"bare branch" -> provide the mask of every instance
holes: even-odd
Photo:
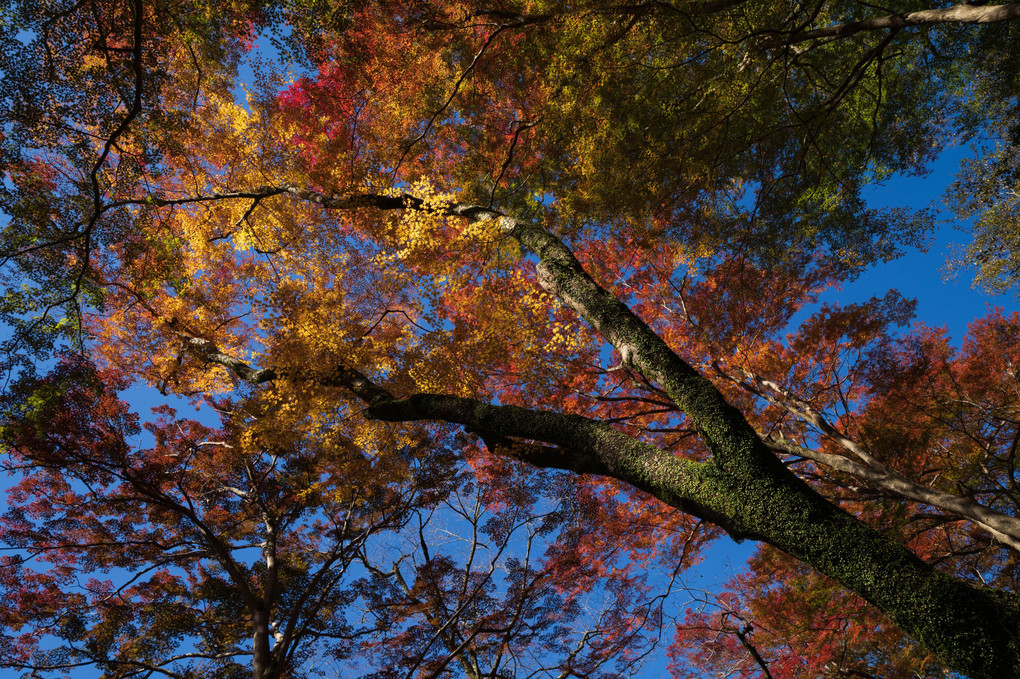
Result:
[[[820,28],[806,30],[792,35],[774,37],[773,43],[790,45],[818,39],[838,39],[847,37],[861,32],[922,26],[928,26],[947,23],[986,24],[1011,20],[1020,17],[1020,3],[980,6],[965,3],[944,8],[923,10],[902,14],[895,14]]]
[[[800,456],[844,473],[850,474],[871,485],[890,491],[903,498],[939,508],[971,521],[988,532],[997,540],[1014,551],[1020,552],[1020,520],[985,507],[969,499],[920,485],[909,480],[883,466],[869,467],[842,456],[820,452],[794,443],[783,438],[766,438],[766,443],[777,452]]]

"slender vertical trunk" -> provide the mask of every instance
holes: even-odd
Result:
[[[254,630],[253,635],[254,654],[253,665],[253,679],[271,679],[277,675],[270,639],[271,614],[276,595],[277,578],[278,574],[276,556],[276,533],[274,521],[268,513],[264,513],[263,518],[266,534],[263,550],[263,556],[266,568],[262,599],[258,608],[253,615]]]
[[[269,622],[269,612],[265,610],[260,610],[253,613],[252,617],[253,627],[253,679],[270,679],[273,670],[272,653],[270,646]]]

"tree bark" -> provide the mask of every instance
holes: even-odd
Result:
[[[1020,675],[1020,601],[1011,593],[974,587],[934,569],[905,548],[825,499],[785,467],[738,410],[729,404],[715,386],[674,352],[623,303],[593,281],[563,242],[538,226],[511,219],[489,208],[453,203],[445,212],[474,221],[489,221],[538,257],[538,283],[582,316],[619,351],[625,363],[659,385],[689,417],[713,454],[707,462],[689,461],[633,439],[607,425],[580,416],[508,406],[495,406],[472,399],[433,394],[418,394],[398,400],[358,371],[345,367],[335,370],[336,381],[367,401],[366,417],[389,421],[435,420],[460,424],[479,434],[495,453],[513,457],[539,466],[609,476],[636,487],[683,511],[719,525],[736,538],[763,541],[816,568],[879,608],[898,626],[944,660],[952,668],[977,679],[999,679]],[[364,196],[340,199],[289,189],[290,194],[335,209],[370,206],[386,209],[418,209],[419,199]],[[209,344],[197,348],[210,361],[222,364],[252,383],[274,378],[271,371],[240,368]]]
[[[270,647],[269,612],[263,609],[259,609],[251,614],[253,629],[253,679],[270,679],[273,675],[272,651]]]

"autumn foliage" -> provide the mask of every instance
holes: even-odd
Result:
[[[914,318],[914,304],[893,290],[866,301],[818,304],[819,296],[923,240],[931,214],[868,207],[861,188],[898,172],[921,172],[950,136],[973,133],[977,103],[1013,76],[1014,5],[929,10],[906,3],[891,14],[840,1],[811,8],[764,1],[666,4],[411,2],[86,2],[14,7],[4,39],[3,211],[7,383],[0,432],[12,481],[2,521],[0,665],[27,676],[69,676],[90,666],[109,676],[615,677],[627,675],[817,677],[1003,677],[1020,671],[1016,454],[1020,317],[995,310],[974,321],[960,347]],[[707,546],[723,536],[762,543],[742,570],[704,589],[686,579]],[[1000,69],[984,74],[972,55],[980,43],[1002,51]],[[150,414],[139,402],[166,397]]]

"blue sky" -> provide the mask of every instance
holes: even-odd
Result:
[[[931,327],[947,327],[954,344],[959,345],[969,322],[984,315],[990,306],[999,306],[1007,311],[1020,310],[1017,297],[1010,295],[990,295],[972,287],[973,271],[962,270],[954,276],[946,271],[946,261],[952,256],[953,246],[967,245],[969,223],[954,220],[951,212],[942,209],[939,214],[939,228],[927,252],[912,251],[892,262],[873,267],[857,280],[844,286],[842,290],[830,292],[823,298],[844,303],[861,302],[895,287],[904,297],[917,299],[916,318]],[[897,177],[883,185],[871,186],[864,195],[873,207],[941,207],[942,196],[954,178],[960,162],[970,151],[965,147],[951,147],[934,163],[931,173],[923,177]]]

